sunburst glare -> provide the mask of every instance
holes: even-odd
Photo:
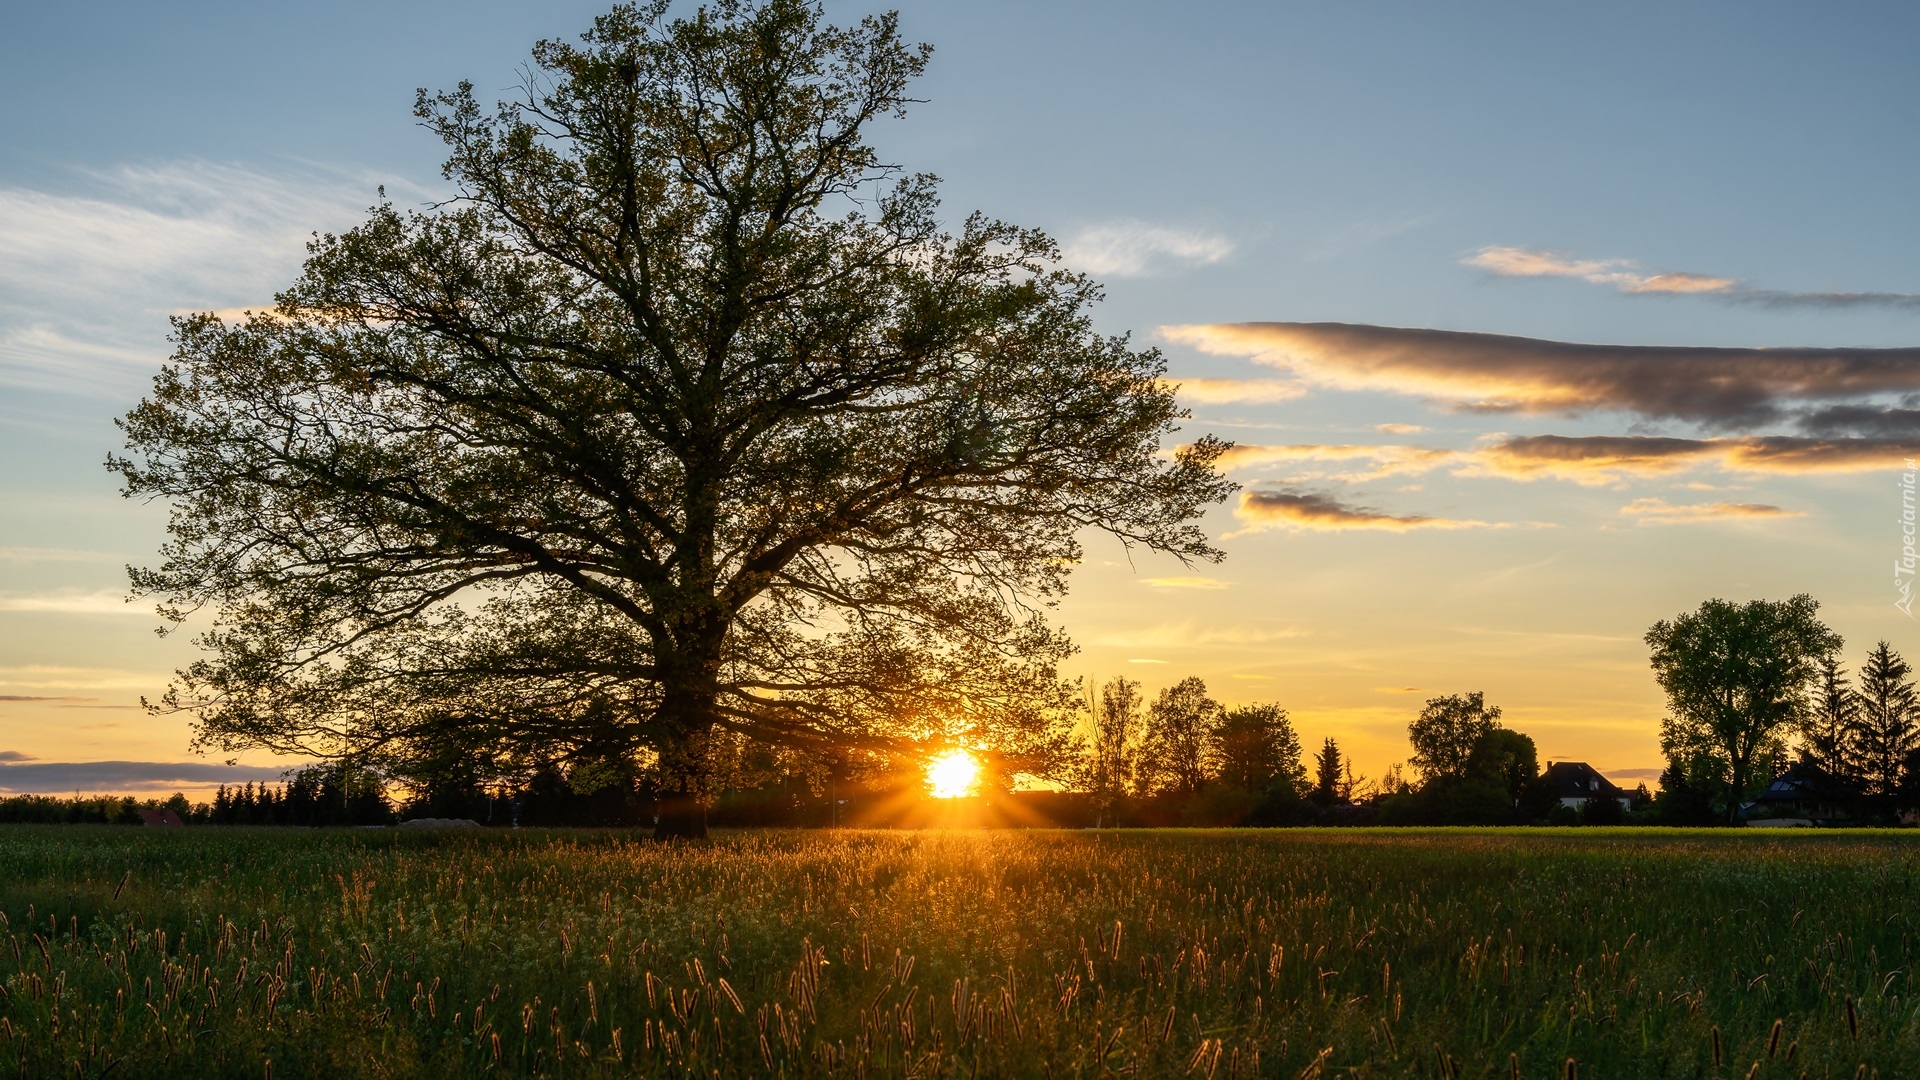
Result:
[[[935,798],[960,798],[973,794],[979,778],[980,769],[979,764],[972,754],[962,749],[953,749],[930,760],[927,769],[927,778],[931,793]]]

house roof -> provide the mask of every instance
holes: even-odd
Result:
[[[1809,762],[1798,762],[1791,766],[1781,775],[1772,781],[1764,793],[1760,794],[1758,802],[1796,802],[1830,795],[1835,785],[1834,779],[1822,769]]]
[[[1549,763],[1542,778],[1557,799],[1625,798],[1627,794],[1585,762],[1553,762]]]

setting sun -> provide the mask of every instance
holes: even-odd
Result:
[[[977,761],[968,751],[956,748],[930,760],[927,770],[927,777],[933,798],[958,798],[973,794],[981,770]]]

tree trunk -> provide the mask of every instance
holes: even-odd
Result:
[[[679,839],[705,839],[708,834],[706,806],[703,796],[696,791],[662,791],[659,797],[654,836],[656,840]]]
[[[1727,824],[1731,826],[1740,826],[1739,812],[1750,766],[1736,758],[1731,764],[1732,789],[1730,796]]]
[[[655,831],[656,839],[704,839],[708,835],[707,816],[710,770],[709,751],[718,694],[711,678],[666,679],[657,720],[661,734],[660,757],[661,787]]]

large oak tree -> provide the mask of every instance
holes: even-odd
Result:
[[[892,14],[837,29],[799,0],[723,1],[674,21],[663,3],[613,9],[576,43],[540,42],[517,99],[485,109],[470,86],[418,99],[417,115],[451,150],[444,170],[458,196],[418,213],[383,203],[355,230],[314,240],[304,270],[271,311],[231,323],[209,314],[177,320],[175,357],[123,424],[130,454],[114,461],[129,494],[174,506],[162,563],[133,577],[175,619],[211,607],[206,656],[182,672],[165,705],[195,710],[203,744],[344,756],[415,755],[422,740],[455,738],[535,756],[630,755],[654,767],[666,792],[660,831],[696,834],[718,734],[824,754],[934,739],[990,744],[1043,765],[1064,748],[1050,710],[1068,707],[1054,670],[1069,645],[1044,619],[1091,529],[1188,560],[1219,557],[1192,521],[1231,488],[1213,466],[1224,445],[1207,437],[1165,454],[1180,416],[1158,355],[1091,329],[1097,284],[1063,268],[1047,236],[978,216],[943,227],[933,178],[887,165],[868,142],[873,121],[902,114],[930,50],[902,42]]]

